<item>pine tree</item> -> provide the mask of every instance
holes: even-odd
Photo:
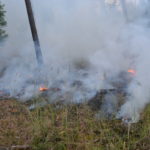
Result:
[[[4,6],[0,1],[0,40],[4,39],[7,35],[4,29],[4,27],[5,27],[7,23],[5,19],[5,12],[7,11],[4,10]]]

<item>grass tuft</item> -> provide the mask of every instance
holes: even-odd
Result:
[[[61,104],[49,104],[43,107],[38,107],[30,111],[27,106],[11,99],[6,101],[0,101],[0,146],[6,146],[8,147],[14,145],[31,145],[33,150],[150,150],[150,106],[148,106],[141,115],[141,119],[138,123],[134,124],[128,125],[123,124],[120,120],[116,120],[115,118],[110,120],[106,119],[96,118],[96,112],[92,110],[87,104],[70,104],[58,106]]]

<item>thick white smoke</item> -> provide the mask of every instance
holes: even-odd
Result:
[[[37,94],[39,86],[43,83],[47,85],[50,88],[56,87],[61,89],[60,93],[50,94],[51,99],[55,99],[59,95],[65,95],[64,97],[78,102],[93,97],[99,90],[106,88],[114,88],[112,84],[108,81],[104,80],[105,76],[108,78],[117,77],[113,80],[117,80],[118,74],[131,68],[135,69],[137,73],[133,80],[128,86],[127,90],[130,95],[126,102],[122,107],[118,115],[120,117],[126,117],[134,119],[138,119],[140,113],[149,101],[149,96],[150,85],[149,78],[150,72],[148,66],[150,65],[149,61],[150,35],[148,1],[140,0],[136,1],[131,0],[127,0],[124,7],[126,8],[128,17],[128,22],[123,13],[121,3],[114,4],[109,4],[101,0],[47,0],[43,1],[39,0],[32,0],[36,21],[42,48],[45,64],[42,75],[42,80],[36,65],[34,50],[24,2],[19,0],[1,0],[6,5],[8,26],[7,31],[9,36],[5,43],[1,44],[0,65],[0,69],[3,70],[3,74],[0,79],[0,88],[9,90],[12,96],[21,96],[22,99],[28,99]]]

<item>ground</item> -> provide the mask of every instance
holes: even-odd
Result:
[[[66,105],[56,104],[50,104],[41,108],[37,108],[33,110],[29,110],[27,105],[19,102],[15,100],[0,100],[0,146],[9,147],[17,145],[25,145],[29,146],[34,150],[150,150],[150,106],[147,106],[143,113],[141,115],[141,119],[138,123],[129,125],[122,123],[122,121],[114,118],[110,119],[103,119],[96,117],[98,112],[93,110],[86,104],[70,104]]]

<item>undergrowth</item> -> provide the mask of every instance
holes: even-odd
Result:
[[[150,150],[150,106],[147,106],[143,113],[141,115],[141,119],[138,123],[129,125],[125,124],[120,120],[113,118],[109,120],[95,117],[97,112],[91,110],[87,104],[69,104],[65,105],[55,104],[49,104],[43,107],[38,107],[30,111],[27,106],[18,102],[9,100],[11,101],[0,101],[0,146],[23,145],[30,145],[33,150]]]

